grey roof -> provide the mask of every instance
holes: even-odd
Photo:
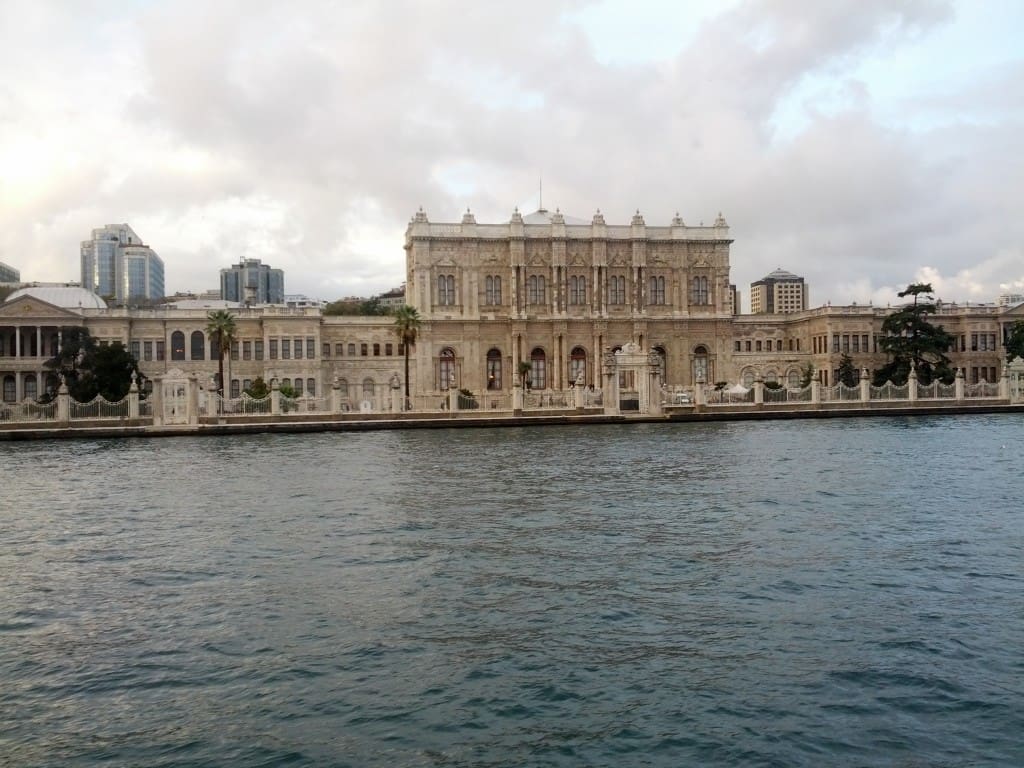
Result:
[[[22,296],[30,296],[58,307],[68,309],[103,309],[107,308],[105,301],[98,295],[84,288],[71,286],[29,286],[12,292],[7,299],[8,303]]]
[[[779,268],[764,277],[762,280],[786,281],[800,281],[804,279],[788,271]]]

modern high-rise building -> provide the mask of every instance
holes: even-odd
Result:
[[[21,280],[19,270],[16,269],[0,261],[0,283],[19,283]]]
[[[242,259],[239,263],[221,271],[221,299],[238,302],[248,305],[263,304],[281,304],[285,302],[284,279],[284,271],[261,263],[260,259]]]
[[[92,230],[92,239],[81,242],[81,286],[119,305],[134,299],[155,299],[164,297],[164,265],[162,259],[126,224],[115,224]]]
[[[809,301],[808,287],[803,278],[782,269],[777,269],[765,277],[751,284],[751,314],[786,314],[807,309]]]

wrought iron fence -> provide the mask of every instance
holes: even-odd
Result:
[[[127,418],[129,414],[129,406],[127,397],[117,402],[109,402],[101,395],[97,395],[93,400],[87,403],[82,403],[72,400],[70,404],[70,419],[90,419]]]
[[[994,383],[990,384],[986,382],[980,382],[976,384],[970,384],[965,386],[965,398],[991,398],[998,397],[999,393],[999,385]]]
[[[0,405],[0,422],[9,423],[32,421],[47,421],[56,419],[56,402],[41,404],[33,402],[24,402],[22,403],[7,403]]]
[[[871,386],[869,394],[871,400],[905,400],[909,398],[909,384],[895,385],[891,381],[879,387]]]

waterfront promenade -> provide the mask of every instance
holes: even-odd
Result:
[[[53,403],[9,405],[0,410],[0,440],[94,437],[250,434],[265,432],[288,433],[574,424],[748,421],[757,420],[1000,413],[1024,412],[1024,401],[1016,382],[1004,376],[1000,383],[967,385],[960,376],[953,385],[934,384],[872,387],[865,377],[859,387],[821,387],[816,381],[801,389],[768,389],[760,381],[744,392],[708,388],[686,391],[661,388],[634,402],[626,392],[604,398],[599,390],[573,389],[560,392],[496,394],[483,397],[437,395],[414,398],[411,410],[403,410],[400,392],[393,388],[388,396],[352,403],[335,389],[325,398],[284,398],[275,387],[267,397],[223,399],[216,393],[202,390],[194,378],[185,380],[183,386],[160,387],[150,399],[141,400],[137,388],[117,404],[99,398],[88,404],[77,403],[62,392]]]

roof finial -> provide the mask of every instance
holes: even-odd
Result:
[[[543,194],[542,173],[539,177],[539,206],[538,211],[544,211],[543,202]]]

